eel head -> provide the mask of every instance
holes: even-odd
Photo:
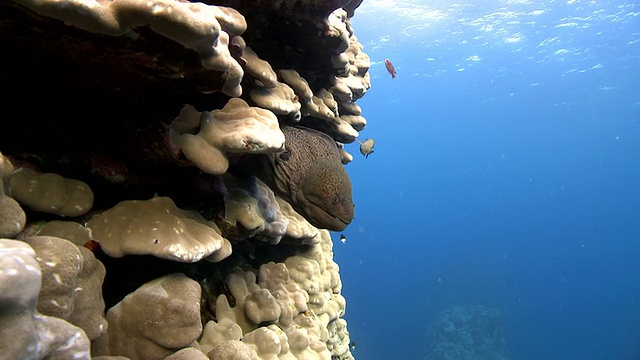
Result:
[[[354,206],[352,198],[352,186],[348,175],[341,163],[327,159],[321,159],[315,164],[301,181],[296,203],[300,209],[295,209],[304,214],[306,219],[316,226],[335,231],[343,231],[354,218]]]

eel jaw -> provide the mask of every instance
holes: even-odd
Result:
[[[305,208],[304,211],[305,218],[316,227],[322,228],[334,231],[344,231],[351,221],[347,221],[325,209],[311,199],[307,198],[308,204]]]

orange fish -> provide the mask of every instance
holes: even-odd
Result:
[[[95,253],[97,251],[101,249],[101,246],[99,242],[95,240],[91,239],[92,240],[89,240],[84,243],[84,247],[88,248],[90,250]]]
[[[385,59],[385,65],[387,70],[393,79],[397,77],[397,75],[396,71],[393,65],[389,59]]]

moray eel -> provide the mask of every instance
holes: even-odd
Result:
[[[337,231],[344,230],[354,217],[354,207],[352,199],[352,187],[350,179],[342,163],[338,149],[334,141],[327,135],[318,131],[309,129],[289,126],[284,126],[282,130],[285,136],[285,150],[278,153],[247,156],[240,163],[242,169],[254,175],[263,181],[278,195],[290,203],[295,210],[316,227]]]

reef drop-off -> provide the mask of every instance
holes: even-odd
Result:
[[[187,2],[180,0],[13,0],[0,3],[0,38],[5,48],[0,78],[5,88],[5,114],[0,139],[0,296],[4,311],[0,315],[0,358],[158,359],[352,359],[339,266],[333,261],[332,240],[322,221],[282,198],[262,179],[243,166],[248,158],[268,155],[285,162],[292,156],[282,129],[287,126],[313,129],[334,142],[342,165],[354,159],[342,146],[355,141],[367,124],[356,101],[370,89],[369,61],[349,22],[361,1],[333,0]]]

